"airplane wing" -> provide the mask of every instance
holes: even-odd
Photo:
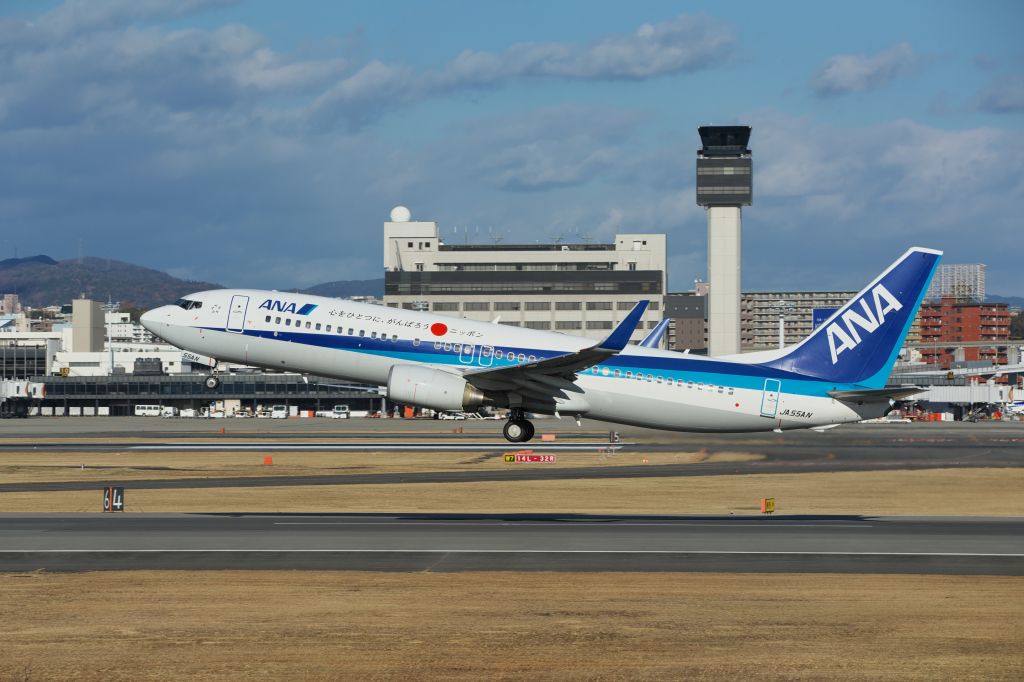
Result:
[[[645,347],[657,348],[669,325],[670,319],[666,318],[659,322],[657,326],[652,330],[648,334],[638,345]]]
[[[466,371],[463,376],[471,383],[484,390],[501,390],[518,392],[528,396],[550,398],[555,391],[576,389],[572,384],[577,373],[617,354],[625,349],[650,301],[640,300],[618,326],[601,342],[578,351],[536,361],[497,368],[482,368]]]

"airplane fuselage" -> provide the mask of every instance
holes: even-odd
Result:
[[[188,296],[184,305],[165,306],[146,313],[143,323],[154,333],[178,347],[225,361],[288,371],[311,373],[343,380],[385,386],[395,365],[419,364],[460,375],[487,368],[511,367],[579,351],[594,344],[592,339],[330,298],[256,290],[213,290]],[[878,402],[858,405],[832,398],[826,392],[856,388],[853,384],[839,384],[780,369],[628,344],[620,353],[577,373],[572,390],[555,401],[533,401],[527,388],[518,397],[524,410],[582,416],[610,422],[677,431],[742,432],[821,427],[881,416],[889,406]],[[491,393],[493,405],[509,406],[499,391]]]

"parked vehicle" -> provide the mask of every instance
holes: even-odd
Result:
[[[289,411],[287,405],[272,405],[270,417],[273,419],[287,419],[289,415]]]
[[[162,413],[160,405],[148,405],[140,404],[134,406],[134,416],[152,416],[156,417],[161,416]]]

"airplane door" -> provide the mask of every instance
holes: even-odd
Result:
[[[231,332],[239,333],[243,332],[245,316],[249,300],[249,296],[237,295],[233,295],[231,301],[226,328],[226,331]]]
[[[471,344],[463,344],[460,350],[459,361],[465,364],[472,364],[475,351],[475,346]]]
[[[761,416],[770,417],[774,418],[777,411],[781,382],[776,379],[765,379],[761,409]]]
[[[493,346],[489,346],[481,345],[479,349],[478,359],[481,367],[486,367],[491,366],[493,362],[494,350]]]

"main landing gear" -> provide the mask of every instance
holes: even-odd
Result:
[[[503,434],[506,439],[511,442],[526,442],[532,439],[535,434],[535,429],[532,423],[525,419],[523,410],[520,408],[513,408],[510,413],[509,418],[503,428]]]

